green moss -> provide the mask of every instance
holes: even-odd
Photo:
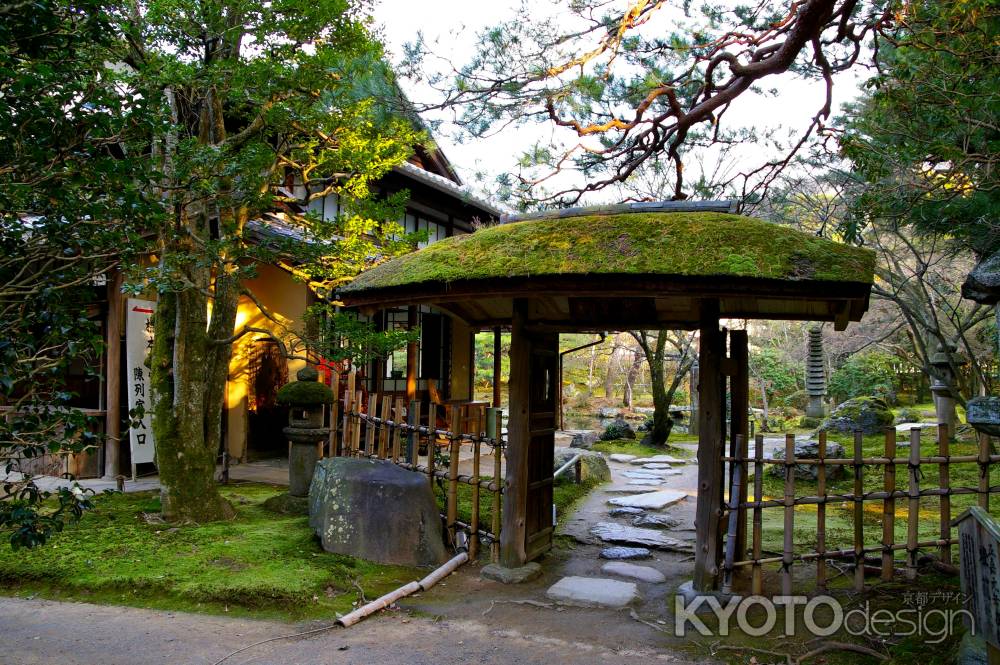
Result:
[[[0,585],[8,594],[27,593],[51,597],[166,609],[294,619],[331,619],[338,612],[348,612],[358,597],[355,581],[370,599],[421,576],[421,571],[381,565],[323,551],[308,524],[307,516],[280,516],[263,508],[264,501],[285,491],[281,487],[242,483],[221,488],[222,495],[236,507],[236,519],[229,521],[175,526],[147,520],[143,514],[160,510],[155,493],[120,494],[98,497],[95,510],[85,515],[81,522],[54,536],[48,545],[28,551],[0,547]]]
[[[287,384],[280,388],[277,394],[277,401],[282,404],[304,406],[333,403],[333,394],[331,389],[324,384],[314,381],[295,381]]]
[[[810,280],[869,283],[873,280],[874,255],[870,250],[853,247],[765,221],[723,213],[633,213],[518,222],[484,228],[473,233],[445,239],[415,253],[396,258],[360,275],[342,291],[346,294],[373,289],[431,282],[543,275],[646,274],[692,277],[711,276],[759,278],[795,281]]]

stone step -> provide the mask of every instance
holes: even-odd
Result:
[[[656,463],[675,464],[682,465],[687,463],[687,460],[678,458],[668,455],[655,455],[655,456],[644,458],[636,458],[629,461],[630,464],[639,466],[651,463]]]
[[[598,556],[603,559],[614,560],[629,560],[646,559],[651,558],[652,554],[648,548],[640,547],[631,547],[616,546],[603,548]]]
[[[651,567],[634,564],[623,561],[612,561],[602,565],[601,572],[605,574],[621,576],[649,583],[662,583],[666,581],[666,577],[663,573],[656,569]]]
[[[637,458],[637,456],[628,454],[618,453],[614,453],[609,456],[609,460],[614,462],[627,463]]]
[[[630,507],[659,510],[671,505],[684,501],[688,496],[685,492],[674,490],[660,490],[647,493],[610,499],[608,503],[615,506]]]
[[[688,552],[692,550],[692,545],[688,542],[669,537],[659,530],[628,526],[612,522],[600,522],[590,528],[590,533],[606,542],[621,545],[649,547],[666,550]]]
[[[624,582],[612,579],[573,576],[563,578],[547,590],[546,596],[562,604],[586,607],[602,607],[615,609],[625,607],[636,602],[640,599],[636,585],[630,582]]]

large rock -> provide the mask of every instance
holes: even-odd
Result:
[[[589,450],[599,439],[599,434],[594,431],[586,430],[582,431],[573,432],[570,448],[580,448]]]
[[[405,470],[391,462],[336,457],[322,460],[317,463],[309,495],[310,507],[309,523],[318,535],[325,550],[385,564],[413,566],[437,566],[445,560],[440,515],[425,475]]]
[[[611,480],[611,471],[602,453],[576,448],[556,448],[554,455],[554,469],[558,469],[568,462],[577,455],[581,455],[581,481],[607,482]],[[560,476],[556,481],[568,480],[575,483],[575,470],[571,469]]]
[[[795,441],[794,453],[796,458],[811,459],[818,459],[819,453],[819,445],[817,441],[811,440]],[[818,477],[818,466],[810,464],[795,464],[795,475],[796,479],[816,481]],[[843,459],[845,455],[845,449],[841,444],[831,441],[827,441],[825,458],[838,458]],[[834,480],[844,475],[846,467],[842,465],[826,465],[827,480]],[[784,477],[786,467],[779,465],[769,465],[767,470],[770,475]],[[780,446],[773,451],[773,458],[783,460],[785,455],[784,446]]]
[[[600,436],[600,440],[613,440],[626,439],[633,440],[637,437],[635,431],[630,424],[625,421],[622,417],[619,417],[608,425]]]
[[[996,305],[1000,300],[1000,252],[996,252],[983,260],[970,272],[962,286],[962,293],[963,297],[985,305]]]
[[[884,433],[885,428],[893,425],[894,417],[887,404],[883,399],[875,397],[858,397],[846,401],[837,406],[823,423],[820,429],[838,431],[844,433],[850,433],[859,430],[868,435]]]
[[[598,417],[603,419],[618,418],[621,412],[620,409],[612,407],[601,407],[598,412]]]
[[[633,583],[601,578],[593,578],[573,576],[565,577],[548,589],[546,593],[547,597],[562,604],[587,607],[603,607],[615,609],[627,606],[639,600],[637,586]]]

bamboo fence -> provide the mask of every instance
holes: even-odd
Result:
[[[990,466],[1000,462],[1000,455],[992,454],[989,436],[979,434],[976,454],[952,455],[947,425],[941,423],[936,430],[937,455],[921,454],[921,428],[910,429],[906,456],[897,456],[897,431],[892,427],[885,431],[884,456],[864,457],[862,432],[855,432],[850,457],[829,458],[826,433],[819,432],[816,458],[796,458],[794,434],[786,434],[783,458],[764,458],[764,436],[756,435],[754,457],[749,458],[741,441],[737,441],[735,454],[722,459],[730,465],[729,500],[723,505],[724,523],[729,523],[723,560],[723,589],[730,588],[734,572],[750,567],[750,588],[753,594],[763,594],[764,566],[778,564],[782,594],[789,595],[793,592],[793,568],[814,563],[817,590],[828,588],[828,560],[848,560],[854,568],[853,585],[856,590],[864,589],[866,569],[874,566],[868,554],[880,554],[880,578],[890,581],[900,565],[907,579],[916,578],[920,550],[934,549],[941,562],[952,564],[952,548],[959,540],[952,533],[951,496],[974,495],[979,506],[989,511],[990,494],[1000,493],[1000,485],[990,486]],[[850,547],[827,550],[827,505],[847,504],[853,525]],[[796,506],[816,505],[816,537],[813,551],[796,551],[794,537]],[[781,508],[783,512],[783,544],[781,553],[763,551],[763,510]],[[764,468],[768,465],[783,467],[784,492],[782,498],[765,498],[763,491]],[[881,503],[881,539],[877,542],[866,542],[864,525],[865,503]],[[852,492],[835,493],[828,490],[828,468],[851,467],[853,482]],[[951,480],[951,466],[957,464],[978,465],[978,481],[975,487],[955,487]],[[797,495],[795,470],[798,465],[816,466],[816,494]],[[920,512],[933,506],[938,508],[938,538],[919,541]],[[897,542],[895,531],[898,500],[906,502],[906,542]],[[737,525],[750,517],[750,551],[739,551]],[[864,491],[865,475],[881,469],[882,490]],[[751,472],[753,464],[753,500],[739,501],[739,491]],[[931,477],[924,469],[929,466],[937,467],[937,487],[926,487]],[[905,466],[905,489],[897,485],[897,466]],[[897,551],[905,555],[901,561],[896,558]],[[938,501],[924,501],[933,496]]]
[[[357,378],[353,372],[347,375],[343,398],[332,405],[330,413],[329,455],[359,457],[389,461],[407,470],[425,474],[433,489],[436,480],[444,481],[446,495],[445,522],[449,537],[453,543],[459,530],[469,533],[469,557],[477,558],[482,542],[490,543],[492,560],[498,561],[500,523],[503,482],[501,476],[502,434],[502,417],[499,409],[487,409],[484,404],[431,405],[427,410],[419,400],[411,401],[405,409],[403,397],[374,393],[366,400],[357,386]],[[458,520],[458,487],[463,484],[471,487],[471,515],[469,524]],[[492,522],[488,525],[479,523],[484,491],[492,497]],[[483,444],[492,448],[492,478],[482,478]],[[471,474],[460,472],[463,446],[471,452]],[[340,383],[340,377],[334,374],[335,387]],[[439,428],[442,417],[446,425]]]

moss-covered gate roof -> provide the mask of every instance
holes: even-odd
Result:
[[[865,308],[874,270],[874,253],[754,218],[718,212],[656,212],[591,215],[516,222],[483,228],[471,234],[450,237],[411,254],[395,258],[362,274],[340,291],[347,303],[372,304],[382,299],[399,301],[403,294],[427,303],[427,296],[461,292],[476,296],[478,287],[511,294],[502,285],[516,285],[528,297],[557,285],[572,289],[574,284],[588,284],[588,293],[603,289],[615,294],[617,284],[646,284],[648,289],[670,282],[693,288],[709,285],[717,291],[729,285],[738,292],[764,296],[781,291],[804,295],[812,289],[821,300],[831,288],[856,299],[863,290]]]

